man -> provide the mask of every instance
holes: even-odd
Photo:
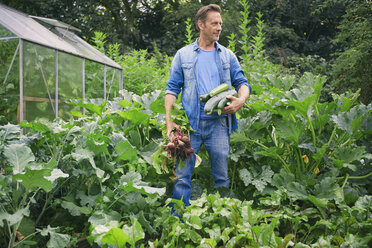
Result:
[[[237,127],[237,122],[235,114],[244,104],[250,93],[251,89],[235,55],[217,42],[222,29],[221,8],[217,5],[211,4],[200,8],[195,17],[196,26],[201,36],[193,43],[178,50],[172,62],[170,73],[170,78],[167,82],[165,101],[167,136],[170,136],[171,131],[175,128],[179,128],[176,123],[170,121],[170,111],[182,89],[181,101],[194,132],[190,134],[191,144],[196,154],[203,143],[209,154],[212,171],[215,181],[216,187],[229,187],[228,166],[229,136]],[[206,115],[203,110],[205,103],[199,101],[199,96],[209,92],[221,83],[228,83],[231,89],[232,85],[238,93],[238,97],[228,96],[232,103],[224,108],[221,117],[216,114]],[[191,155],[182,168],[175,167],[177,177],[173,189],[173,199],[182,199],[186,206],[190,205],[191,185],[191,178],[195,163],[195,156]]]

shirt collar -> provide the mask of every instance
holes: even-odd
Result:
[[[197,38],[193,44],[193,50],[195,51],[199,51],[200,47],[198,45],[198,39],[200,38]],[[221,46],[217,41],[216,43],[216,49],[217,51],[221,51]]]

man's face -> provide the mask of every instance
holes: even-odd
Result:
[[[200,21],[199,22],[200,35],[204,37],[205,39],[213,42],[218,41],[220,34],[222,30],[222,19],[219,12],[214,11],[210,11],[207,13],[207,17],[205,23],[204,23]]]

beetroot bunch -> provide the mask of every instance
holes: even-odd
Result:
[[[171,134],[170,141],[164,148],[164,150],[168,152],[168,156],[176,160],[179,158],[184,161],[189,158],[192,153],[196,155],[194,152],[193,148],[191,146],[190,140],[188,136],[183,134],[178,130],[174,130]]]

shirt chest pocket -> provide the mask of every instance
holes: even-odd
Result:
[[[191,63],[182,63],[182,68],[184,79],[184,83],[186,87],[189,82],[194,80],[194,75],[193,64]]]
[[[224,63],[222,64],[223,72],[223,82],[227,83],[231,83],[230,70],[230,63]]]

